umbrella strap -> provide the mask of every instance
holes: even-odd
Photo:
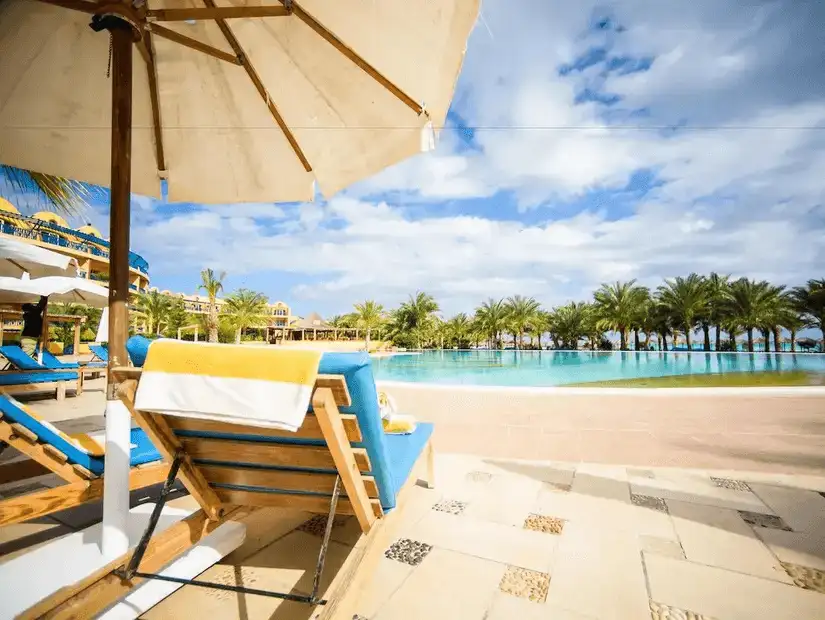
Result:
[[[150,579],[185,585],[189,585],[238,593],[256,595],[313,605],[325,605],[327,601],[318,597],[318,593],[325,563],[341,488],[341,477],[336,476],[323,538],[316,565],[313,581],[313,587],[310,595],[302,595],[251,588],[176,577],[154,573],[146,573],[138,570],[153,533],[156,528],[168,496],[172,492],[179,468],[185,456],[181,450],[175,456],[157,502],[150,517],[149,522],[128,564],[115,570],[114,574],[128,582],[135,578]]]

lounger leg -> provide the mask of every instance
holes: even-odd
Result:
[[[331,500],[329,513],[325,528],[325,531],[315,571],[311,600],[313,604],[321,603],[317,597],[326,557],[339,497],[341,480],[340,476],[336,476]]]
[[[66,392],[66,385],[65,381],[58,381],[56,389],[56,400],[61,401],[65,400]]]

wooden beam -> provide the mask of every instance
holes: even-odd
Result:
[[[145,580],[136,577],[130,582],[124,580],[113,572],[128,563],[134,551],[130,551],[83,579],[70,586],[64,587],[19,615],[19,620],[86,618],[96,617],[100,612],[122,598],[131,590]],[[241,508],[226,512],[220,520],[210,520],[202,510],[198,511],[151,538],[147,547],[140,569],[147,572],[157,572],[228,520],[242,522],[254,513],[254,509]]]
[[[371,77],[389,91],[418,115],[425,113],[422,105],[416,101],[348,46],[309,13],[299,6],[297,2],[292,2],[292,12],[297,17]]]
[[[148,21],[173,21],[206,20],[244,18],[279,17],[287,16],[291,13],[285,6],[276,6],[225,7],[146,10]]]
[[[229,27],[223,19],[217,19],[216,22],[246,71],[250,79],[264,101],[271,114],[285,136],[293,150],[303,166],[306,172],[311,172],[312,168],[292,132],[286,124],[277,107],[273,102],[260,77],[233,33]],[[207,7],[213,9],[217,8],[213,0],[203,0]]]
[[[100,6],[97,2],[93,2],[85,0],[38,0],[43,3],[92,14],[96,12]]]
[[[156,24],[147,24],[147,30],[162,38],[175,42],[179,44],[204,53],[224,61],[237,65],[241,65],[242,61],[239,57],[186,36],[164,27]]]
[[[151,108],[152,112],[155,143],[157,167],[159,172],[166,173],[166,167],[162,136],[162,126],[160,114],[160,108],[157,78],[157,69],[151,35],[151,32],[147,30],[139,43],[137,43],[146,64],[147,75],[149,86]]]

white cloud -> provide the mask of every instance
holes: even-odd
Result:
[[[157,273],[216,265],[238,274],[276,267],[307,277],[292,293],[297,299],[334,300],[327,305],[343,310],[359,298],[372,297],[391,305],[418,288],[437,294],[448,311],[466,310],[488,295],[533,294],[550,304],[581,296],[603,280],[635,278],[654,285],[663,277],[714,270],[790,282],[821,275],[825,257],[825,84],[820,69],[823,46],[817,29],[825,20],[813,3],[701,0],[684,3],[655,3],[644,1],[566,3],[522,0],[517,11],[506,0],[487,0],[483,13],[493,35],[481,25],[472,36],[454,108],[475,132],[471,146],[447,130],[437,151],[391,168],[325,204],[309,204],[283,211],[268,204],[216,207],[139,221],[135,234]],[[639,170],[652,170],[660,185],[618,214],[609,196],[572,215],[556,208],[595,189],[618,190]],[[615,58],[652,58],[651,70],[624,74],[599,64],[561,76],[557,69],[595,47]],[[501,199],[496,192],[512,192],[523,215],[490,219]],[[584,88],[622,97],[615,106],[575,102]],[[625,31],[591,29],[590,24],[607,17]],[[449,201],[449,216],[434,217],[432,204]],[[427,203],[429,216],[421,219],[416,203]],[[483,212],[476,201],[461,203],[461,199],[486,199]]]

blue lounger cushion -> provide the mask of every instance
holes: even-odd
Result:
[[[68,457],[68,463],[80,465],[97,476],[104,473],[104,457],[91,454],[71,441],[69,437],[49,423],[38,419],[23,409],[24,405],[5,395],[0,395],[0,410],[3,414],[5,420],[20,424],[37,435],[40,441],[52,445]],[[130,457],[131,467],[151,462],[158,461],[162,458],[142,429],[135,428],[131,430],[131,441],[132,447]]]
[[[11,386],[30,384],[47,383],[62,381],[77,381],[77,373],[71,372],[19,372],[15,371],[13,372],[4,372],[0,373],[0,385]]]
[[[46,364],[42,364],[26,353],[17,345],[0,346],[0,354],[4,357],[16,368],[22,371],[29,371],[60,370],[64,368],[51,367]],[[77,379],[76,373],[72,373],[73,379]]]
[[[356,448],[366,448],[372,469],[369,473],[374,477],[382,506],[387,512],[396,506],[396,495],[408,477],[423,448],[433,431],[433,425],[420,423],[416,431],[409,435],[388,435],[384,433],[378,405],[376,388],[369,356],[365,353],[325,353],[320,361],[319,374],[344,376],[352,402],[352,406],[339,408],[341,413],[355,414],[362,434],[363,441],[351,444]],[[323,440],[283,437],[268,437],[251,434],[231,434],[202,431],[179,431],[175,434],[185,437],[203,437],[277,444],[324,445]],[[220,462],[226,465],[241,464],[231,461],[231,454],[227,454],[227,459]]]
[[[43,355],[43,365],[51,369],[59,370],[60,369],[96,368],[106,369],[107,364],[104,362],[90,362],[83,364],[75,362],[64,362],[60,360],[50,352],[44,350]]]
[[[90,344],[89,347],[90,352],[101,361],[108,362],[108,352],[107,348],[101,345],[94,345]]]

